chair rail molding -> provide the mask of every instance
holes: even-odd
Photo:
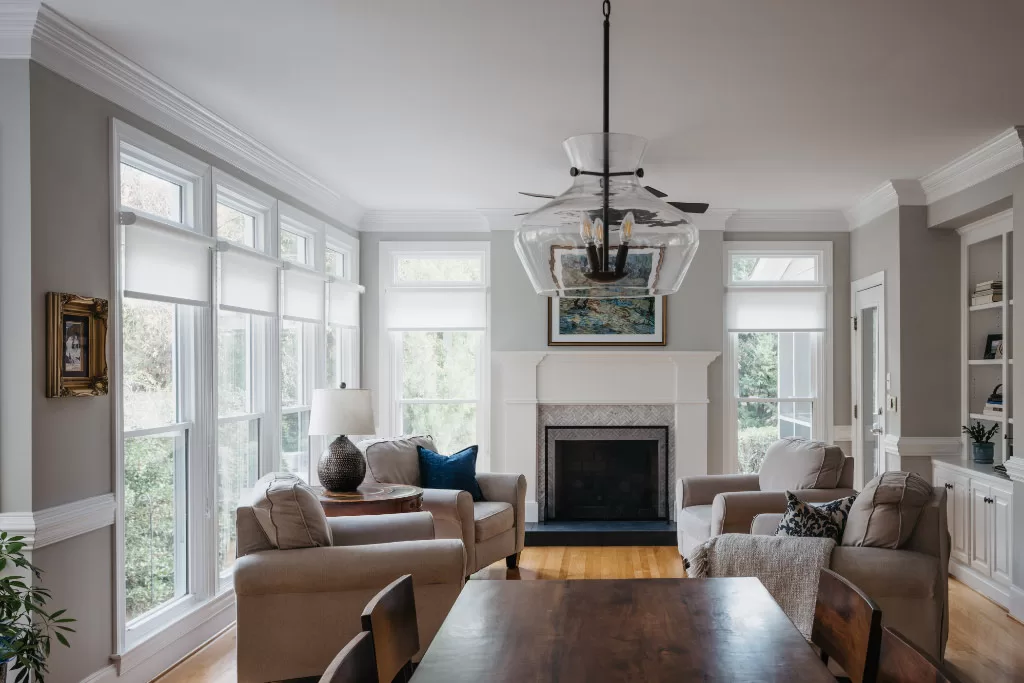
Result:
[[[352,229],[358,225],[364,209],[357,203],[342,195],[201,104],[170,85],[79,27],[43,3],[39,8],[31,44],[31,58],[45,67],[110,101],[140,116],[326,214]]]
[[[904,457],[941,456],[959,455],[962,451],[962,437],[957,436],[947,437],[902,437],[898,435],[886,434],[884,440],[884,450],[888,454]]]
[[[116,507],[114,495],[109,493],[34,512],[21,513],[17,512],[0,514],[0,531],[5,531],[11,534],[25,536],[27,550],[34,550],[109,526],[113,525]]]

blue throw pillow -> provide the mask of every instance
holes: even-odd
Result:
[[[470,493],[475,502],[483,501],[484,497],[475,476],[475,468],[478,450],[478,445],[473,445],[449,456],[442,455],[421,446],[417,446],[419,458],[421,484],[424,488],[464,490]]]

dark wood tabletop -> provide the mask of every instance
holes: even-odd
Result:
[[[818,656],[756,578],[722,578],[702,580],[690,579],[581,580],[571,581],[470,581],[466,585],[412,677],[413,683],[558,682],[636,681],[646,683],[691,681],[835,683]]]

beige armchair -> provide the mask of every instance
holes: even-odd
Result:
[[[237,614],[237,670],[239,683],[257,683],[321,675],[338,651],[361,630],[360,615],[369,600],[380,590],[405,573],[413,576],[421,652],[426,650],[464,585],[465,555],[460,540],[435,539],[435,526],[431,515],[425,512],[361,517],[328,518],[333,546],[285,550],[265,549],[265,537],[249,507],[239,507],[236,517],[239,553],[234,574]]]
[[[853,488],[854,458],[846,457],[837,446],[795,438],[779,440],[769,448],[759,474],[715,475],[685,477],[677,480],[675,500],[678,550],[683,557],[688,557],[696,546],[713,536],[725,533],[749,533],[754,516],[763,513],[785,513],[787,502],[785,491],[791,491],[804,502],[825,502],[856,494]]]
[[[466,576],[504,558],[509,569],[516,566],[525,541],[525,511],[526,479],[522,474],[478,473],[476,477],[485,499],[476,503],[468,492],[448,489],[424,489],[423,509],[433,514],[437,538],[462,539],[466,552]],[[421,486],[417,445],[436,451],[431,436],[411,436],[392,439],[377,439],[360,442],[358,446],[367,459],[366,481],[376,483],[398,483]]]
[[[896,629],[920,648],[939,661],[943,659],[948,633],[948,568],[950,551],[945,488],[935,487],[931,498],[921,512],[908,543],[899,550],[868,547],[836,546],[831,555],[830,568],[855,584],[881,607],[883,625]],[[782,513],[756,515],[749,533],[761,535],[775,535]]]

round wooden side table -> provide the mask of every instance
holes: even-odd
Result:
[[[319,491],[319,499],[327,517],[389,514],[421,511],[423,490],[417,486],[393,484],[363,484],[354,492],[331,493],[323,489]]]

